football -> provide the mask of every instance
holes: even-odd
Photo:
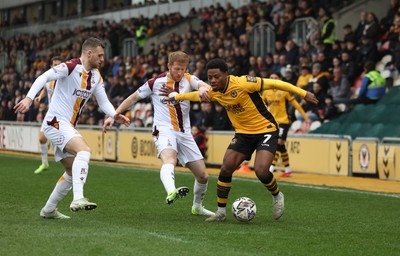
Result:
[[[255,202],[251,199],[247,197],[240,197],[233,202],[232,207],[232,211],[233,215],[238,221],[243,222],[248,222],[252,220],[255,216],[256,212],[256,206]]]

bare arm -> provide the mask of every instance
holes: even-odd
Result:
[[[43,87],[43,88],[38,96],[34,99],[34,103],[35,105],[39,105],[40,101],[46,96],[47,92],[47,91],[46,87]]]
[[[136,92],[132,94],[122,102],[118,108],[117,107],[115,116],[111,116],[106,119],[103,125],[103,132],[106,133],[107,128],[111,128],[115,120],[116,121],[120,123],[124,123],[127,127],[130,123],[130,119],[128,123],[125,119],[126,117],[122,115],[123,112],[128,109],[134,104],[141,99],[142,99],[139,95],[137,91]]]
[[[200,81],[198,86],[199,96],[201,101],[205,101],[210,102],[211,100],[211,98],[208,92],[211,88],[208,84],[202,81]]]
[[[138,101],[142,99],[139,95],[137,91],[136,91],[127,98],[120,104],[116,110],[117,114],[120,113],[118,114],[122,113],[128,109],[134,104]]]

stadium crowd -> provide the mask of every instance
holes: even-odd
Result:
[[[94,22],[91,27],[77,27],[73,29],[62,29],[57,32],[42,32],[37,35],[25,34],[13,37],[0,39],[0,52],[8,52],[9,64],[0,75],[0,120],[41,122],[47,108],[47,99],[42,100],[41,104],[32,106],[28,113],[22,115],[14,113],[13,106],[25,96],[35,78],[48,68],[50,59],[54,56],[60,56],[64,61],[80,54],[80,44],[90,36],[107,39],[111,44],[113,57],[106,60],[101,70],[107,93],[112,103],[117,106],[147,80],[167,70],[167,52],[179,50],[185,51],[191,58],[188,71],[206,82],[205,64],[210,60],[217,57],[225,59],[229,66],[229,73],[235,75],[249,75],[267,78],[271,72],[279,72],[284,80],[313,92],[319,100],[319,105],[313,106],[300,102],[311,119],[322,121],[334,118],[340,114],[337,108],[337,104],[344,104],[345,111],[351,108],[352,100],[357,97],[365,65],[371,61],[375,66],[385,55],[391,55],[393,60],[384,66],[391,74],[386,80],[386,87],[398,75],[400,56],[400,17],[398,1],[390,0],[390,8],[385,16],[380,21],[372,11],[361,11],[358,24],[355,28],[348,24],[341,28],[337,27],[330,13],[349,1],[274,0],[265,2],[254,1],[251,5],[235,9],[229,4],[224,7],[218,4],[197,10],[192,9],[188,17],[182,17],[178,12],[167,15],[158,15],[152,19],[140,17],[120,21]],[[146,39],[192,17],[198,17],[202,20],[200,27],[181,34],[171,33],[167,41],[151,45],[151,49],[145,52],[142,48],[137,56],[121,57],[120,51],[123,39],[136,36],[142,47]],[[205,130],[228,130],[232,129],[223,107],[216,103],[193,103],[191,117],[193,125]],[[275,51],[264,56],[254,56],[249,49],[249,32],[254,25],[267,20],[273,25],[276,36]],[[321,24],[317,30],[310,30],[307,42],[300,46],[291,38],[290,27],[294,20],[301,17],[313,17]],[[100,112],[96,101],[91,101],[85,108],[80,117],[80,124],[96,124],[103,121],[105,115]],[[151,125],[151,111],[147,111],[146,115],[137,115],[130,110],[132,125],[141,126]],[[16,71],[17,51],[22,49],[26,54],[26,63],[21,74]],[[340,30],[344,33],[344,38],[335,38],[335,32]],[[150,102],[139,102],[145,109]],[[292,118],[297,118],[293,109]]]

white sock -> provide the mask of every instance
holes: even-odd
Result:
[[[290,166],[286,166],[285,168],[285,172],[290,172],[291,171]]]
[[[43,166],[44,165],[48,165],[48,148],[46,143],[44,144],[40,144],[40,149],[42,161]]]
[[[89,164],[90,156],[90,152],[86,151],[81,151],[76,154],[72,167],[72,171],[73,191],[73,200],[75,200],[83,198],[83,189],[88,173]]]
[[[269,168],[269,170],[272,174],[274,171],[274,165],[271,164]]]
[[[226,207],[220,207],[218,206],[217,212],[219,212],[226,215]]]
[[[68,175],[68,174],[64,172],[64,173],[59,179],[56,185],[47,201],[45,206],[44,209],[45,212],[51,212],[55,210],[57,206],[58,202],[62,200],[72,188],[72,177]]]
[[[204,184],[200,183],[195,179],[194,186],[194,191],[193,206],[196,208],[200,208],[202,205],[203,200],[207,190],[208,184],[208,182]]]
[[[174,170],[175,166],[172,164],[163,164],[160,170],[160,178],[162,182],[167,193],[168,194],[172,192],[176,189],[175,185],[174,174]]]

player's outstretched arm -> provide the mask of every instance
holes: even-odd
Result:
[[[116,110],[117,113],[123,113],[128,109],[134,104],[138,101],[142,99],[139,95],[137,91],[136,91],[127,98],[120,104]]]
[[[273,79],[269,79],[263,78],[264,84],[264,90],[271,89],[277,89],[285,91],[296,94],[304,98],[305,101],[309,103],[316,104],[318,103],[318,101],[314,94],[291,84],[280,80]]]
[[[15,113],[19,112],[23,114],[27,112],[33,100],[39,91],[45,86],[46,82],[58,79],[57,75],[53,69],[50,69],[44,73],[37,78],[32,85],[25,98],[19,102],[14,106],[15,112]]]
[[[203,100],[201,100],[199,95],[199,91],[194,91],[186,93],[180,94],[170,88],[165,86],[166,87],[162,87],[159,89],[160,91],[159,95],[161,96],[165,96],[162,101],[164,102],[166,101],[183,100],[187,100],[196,102],[200,102]]]

